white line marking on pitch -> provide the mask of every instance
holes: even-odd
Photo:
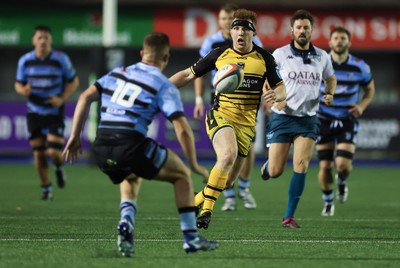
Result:
[[[120,220],[115,217],[71,217],[49,216],[0,216],[0,220],[14,220],[18,219],[23,220],[81,220]],[[319,217],[317,218],[296,218],[297,220],[302,221],[314,221],[318,220],[325,221],[348,222],[396,222],[400,223],[400,219],[367,219],[369,218],[361,219],[352,219],[354,218],[338,219],[330,218],[328,219]],[[177,217],[137,217],[137,221],[168,220],[175,221],[180,219]],[[244,217],[242,218],[232,217],[228,219],[231,221],[247,221],[248,219]],[[258,220],[262,219],[264,221],[276,221],[276,219],[272,219],[268,218],[258,217]],[[226,218],[216,218],[215,221],[222,221],[226,220]]]
[[[235,243],[239,242],[246,243],[333,243],[356,244],[400,244],[400,240],[370,240],[366,241],[362,240],[261,240],[257,239],[255,240],[248,239],[244,240],[217,240],[220,242]],[[6,241],[35,242],[97,242],[104,241],[106,242],[115,241],[115,239],[73,239],[63,238],[59,239],[33,238],[0,238],[0,242]],[[163,240],[159,239],[137,239],[134,241],[141,242],[182,242],[182,240],[167,239]]]

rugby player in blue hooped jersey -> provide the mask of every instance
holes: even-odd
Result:
[[[162,33],[151,33],[144,38],[143,47],[140,53],[142,58],[141,62],[125,67],[117,67],[98,80],[80,95],[74,114],[71,134],[64,151],[66,161],[76,161],[78,152],[82,149],[80,135],[91,104],[95,100],[101,100],[100,119],[96,138],[93,145],[93,149],[97,164],[102,171],[107,174],[114,184],[121,184],[120,222],[118,224],[118,247],[123,256],[129,257],[134,254],[134,240],[133,235],[137,205],[136,200],[138,189],[134,188],[140,186],[137,177],[173,183],[176,204],[180,217],[180,224],[183,235],[183,248],[187,253],[202,250],[206,251],[215,249],[219,246],[218,242],[206,240],[198,234],[196,226],[196,215],[197,209],[194,205],[193,189],[190,171],[176,153],[153,140],[147,137],[148,126],[159,112],[171,121],[181,146],[193,172],[197,173],[204,177],[209,176],[206,168],[198,164],[194,142],[194,135],[183,112],[183,106],[179,91],[161,72],[168,65],[170,45],[168,36]]]
[[[49,174],[49,168],[46,154],[49,156],[55,167],[55,172],[58,186],[64,189],[66,177],[62,168],[63,163],[62,152],[62,148],[64,144],[64,105],[67,100],[73,93],[78,88],[79,82],[76,72],[67,54],[61,51],[52,49],[52,38],[51,29],[47,26],[37,26],[34,30],[32,41],[35,49],[27,53],[19,58],[16,76],[15,89],[18,94],[27,97],[27,121],[29,136],[29,142],[33,152],[35,167],[39,176],[42,189],[42,200],[51,201],[53,196],[51,180]]]
[[[262,178],[266,180],[279,177],[283,173],[292,143],[293,145],[293,173],[288,191],[288,201],[285,214],[282,223],[283,228],[300,228],[294,217],[295,212],[305,186],[306,175],[310,161],[314,153],[314,146],[318,131],[317,113],[319,100],[331,106],[336,86],[336,80],[329,56],[325,51],[312,45],[310,41],[313,29],[314,18],[308,11],[298,10],[292,16],[290,22],[293,39],[290,44],[277,49],[273,53],[287,90],[287,99],[281,103],[274,104],[267,129],[266,138],[269,149],[268,160],[261,169]],[[321,99],[319,99],[320,85],[323,80],[326,86]],[[279,106],[285,106],[281,110]]]
[[[232,20],[234,19],[234,12],[239,9],[238,5],[230,3],[226,3],[221,7],[218,16],[218,23],[220,30],[208,37],[204,40],[199,51],[200,58],[204,58],[209,52],[218,47],[222,47],[233,42],[230,33]],[[250,179],[255,159],[254,144],[254,140],[253,140],[247,157],[240,173],[239,172],[238,185],[239,191],[238,195],[243,201],[244,207],[248,209],[255,209],[257,204],[253,196],[250,191]],[[193,113],[195,119],[202,120],[204,116],[204,105],[203,101],[204,89],[204,81],[203,77],[199,77],[194,81],[195,93],[195,105]],[[236,210],[236,201],[234,185],[233,186],[224,190],[225,202],[221,209],[223,211],[232,211]],[[215,90],[213,86],[210,82],[211,106],[214,104]],[[253,38],[254,44],[260,47],[264,47],[256,34]],[[217,70],[211,70],[211,81],[212,81]]]
[[[318,113],[318,117],[321,124],[317,142],[317,149],[320,169],[318,175],[319,184],[323,193],[322,197],[324,202],[324,207],[321,213],[322,216],[333,216],[335,210],[333,189],[334,183],[333,168],[335,165],[337,182],[338,186],[336,196],[340,203],[346,202],[348,197],[348,192],[346,181],[352,169],[352,161],[356,146],[356,137],[358,130],[358,119],[363,113],[372,100],[375,93],[375,87],[370,68],[366,62],[348,53],[351,45],[351,36],[349,31],[342,27],[338,27],[331,30],[329,44],[331,49],[330,54],[337,81],[337,87],[335,92],[333,105],[327,106],[320,98],[320,105]],[[324,92],[326,87],[322,86],[320,90]],[[360,93],[363,89],[363,94],[360,100]]]

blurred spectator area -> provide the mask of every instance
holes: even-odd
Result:
[[[53,28],[54,48],[63,50],[68,53],[76,69],[81,82],[80,86],[70,102],[74,102],[82,91],[93,82],[94,77],[102,75],[114,66],[131,64],[141,59],[139,54],[143,36],[152,31],[164,31],[170,36],[172,45],[170,62],[165,72],[167,77],[182,69],[188,67],[198,59],[198,50],[205,36],[217,31],[217,18],[218,8],[227,1],[211,0],[118,0],[118,23],[117,46],[105,49],[102,45],[102,0],[88,0],[16,1],[2,0],[2,7],[0,11],[0,56],[2,63],[0,70],[0,103],[26,102],[24,98],[17,95],[14,90],[15,73],[19,57],[32,49],[31,40],[33,27],[38,24],[47,24]],[[377,158],[400,159],[400,110],[399,106],[400,90],[400,0],[345,0],[325,1],[305,0],[301,1],[287,0],[276,1],[268,0],[250,0],[233,2],[257,12],[257,33],[267,50],[271,52],[276,48],[290,41],[288,18],[295,10],[302,8],[310,10],[317,18],[312,40],[314,44],[329,51],[328,43],[329,31],[335,25],[340,25],[350,28],[353,35],[351,53],[365,60],[371,67],[376,86],[376,96],[361,123],[359,141],[359,158]],[[0,114],[0,142],[8,144],[6,138],[10,135],[21,138],[12,131],[6,131],[5,126],[17,125],[12,117]],[[185,104],[193,104],[194,96],[193,83],[180,90]],[[258,152],[265,153],[262,142],[258,146]],[[209,102],[209,94],[205,94],[206,102]],[[263,132],[263,124],[257,131]],[[190,107],[187,115],[191,115]]]
[[[122,64],[127,65],[139,60],[139,52],[143,36],[152,31],[163,31],[170,35],[172,47],[170,64],[166,70],[167,75],[188,66],[198,59],[198,50],[204,38],[217,30],[217,19],[218,7],[226,1],[211,0],[118,0],[118,17],[117,50],[107,54],[101,46],[102,16],[102,0],[90,0],[80,1],[76,0],[30,1],[19,0],[15,1],[3,0],[0,12],[0,55],[3,64],[0,70],[0,92],[1,100],[20,100],[13,88],[18,58],[24,53],[32,49],[31,41],[32,29],[36,24],[47,24],[53,28],[53,48],[65,50],[70,56],[78,72],[81,82],[80,88],[73,98],[88,85],[88,78],[91,73],[103,74],[109,66]],[[376,84],[376,96],[372,105],[398,104],[400,93],[400,0],[351,0],[320,1],[308,0],[299,1],[289,0],[274,1],[270,0],[232,0],[241,6],[250,8],[256,11],[258,16],[257,33],[267,50],[271,52],[278,47],[290,42],[288,19],[297,8],[306,8],[316,15],[317,20],[312,39],[313,44],[328,50],[329,31],[335,25],[343,25],[352,32],[352,54],[366,60],[371,67]],[[193,101],[193,90],[184,90],[182,98],[186,101]]]
[[[400,6],[399,0],[350,0],[325,0],[321,1],[311,0],[304,0],[300,1],[292,0],[282,0],[278,1],[274,0],[232,0],[228,1],[220,0],[118,0],[119,5],[124,6],[156,6],[154,5],[163,6],[212,6],[216,7],[228,2],[237,4],[241,6],[250,7],[262,7],[285,8],[327,8],[331,9],[344,8],[373,8],[382,7],[387,8]],[[50,1],[46,0],[38,0],[34,1],[28,0],[2,0],[2,3],[11,4],[28,4],[35,5],[42,4],[56,6],[69,6],[73,5],[77,6],[88,5],[101,5],[104,0],[54,0]]]

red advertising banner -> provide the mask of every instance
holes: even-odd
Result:
[[[352,36],[352,48],[360,50],[369,50],[373,49],[384,50],[400,50],[400,10],[356,11],[311,11],[316,20],[312,38],[312,43],[319,47],[327,49],[330,30],[336,26],[343,26],[351,32]],[[172,46],[177,47],[199,47],[206,36],[215,33],[218,29],[218,10],[214,9],[200,8],[193,7],[167,10],[163,9],[156,9],[154,17],[154,30],[164,32],[170,36]],[[291,39],[290,30],[290,17],[293,13],[289,11],[274,11],[262,10],[257,10],[257,34],[266,48],[271,49],[279,47],[289,43]]]

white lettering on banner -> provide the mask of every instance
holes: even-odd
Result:
[[[367,32],[367,21],[363,18],[356,18],[348,17],[342,18],[334,16],[329,16],[319,20],[316,18],[316,25],[319,27],[314,27],[313,34],[313,38],[316,39],[322,37],[329,40],[331,29],[336,26],[340,25],[344,25],[352,34],[356,38],[360,40],[365,40]],[[257,30],[257,34],[262,38],[266,37],[270,39],[278,38],[283,39],[290,36],[290,16],[284,16],[279,22],[277,18],[270,16],[263,16],[262,14],[258,20]]]
[[[196,47],[200,46],[204,39],[206,37],[218,31],[218,22],[217,18],[214,13],[207,9],[201,8],[190,8],[185,10],[184,19],[184,39],[187,46],[192,47]],[[197,30],[196,32],[197,27],[196,22],[200,19],[206,23],[206,31],[202,36],[197,36]]]
[[[62,41],[64,45],[102,45],[102,33],[93,31],[77,30],[69,28],[66,28],[63,33],[63,41]],[[117,45],[131,45],[131,33],[126,31],[117,33]]]
[[[335,16],[320,14],[317,12],[315,18],[316,19],[313,31],[312,39],[319,47],[326,47],[329,39],[330,32],[333,27],[342,26],[348,29],[352,35],[353,46],[363,49],[365,45],[373,47],[391,47],[395,46],[395,41],[400,40],[400,18],[393,12],[386,15],[385,13],[376,13],[369,12],[365,14],[361,12],[346,13],[340,16]],[[187,8],[184,14],[184,45],[191,47],[199,47],[205,38],[218,30],[218,20],[217,15],[210,10],[203,8]],[[257,34],[266,47],[275,47],[284,45],[291,40],[290,25],[290,15],[286,15],[279,12],[273,12],[259,11],[257,19]]]
[[[15,131],[14,135],[17,140],[27,139],[28,137],[28,130],[26,120],[26,116],[18,115],[20,116],[15,116],[13,119],[14,123],[14,127]]]
[[[273,16],[264,15],[260,15],[257,19],[258,23],[257,24],[257,33],[262,39],[262,36],[268,37],[269,39],[284,38],[289,37],[290,35],[290,16],[285,16],[280,20]]]
[[[8,31],[6,30],[2,30],[4,31],[0,31],[0,44],[5,45],[14,45],[19,43],[20,41],[20,32],[17,30],[12,30]]]
[[[261,16],[257,19],[258,29],[257,34],[259,34],[265,36],[275,36],[277,32],[278,27],[278,23],[276,19],[272,16]],[[288,31],[288,27],[286,30]]]
[[[400,122],[396,119],[366,119],[364,120],[359,120],[359,130],[357,138],[357,148],[364,149],[388,149],[388,147],[392,138],[398,136],[400,133]]]
[[[0,140],[6,140],[10,138],[12,134],[12,126],[11,119],[7,116],[0,116]]]
[[[331,29],[337,26],[342,25],[352,33],[352,38],[356,38],[360,40],[365,40],[367,31],[367,21],[363,18],[358,18],[348,17],[342,18],[334,16],[329,16],[324,18],[319,25],[322,32],[322,36],[327,39],[331,38],[330,37],[330,33]],[[313,32],[313,37],[318,38],[318,35],[315,35],[315,32]]]
[[[390,40],[395,40],[399,38],[400,38],[400,20],[398,21],[394,18],[387,19],[382,17],[376,17],[371,20],[372,35],[371,37],[375,40],[379,41]]]

